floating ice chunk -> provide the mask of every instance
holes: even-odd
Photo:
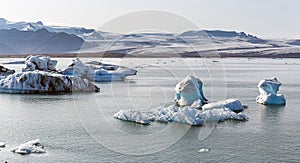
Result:
[[[118,112],[114,115],[115,118],[120,119],[126,121],[134,122],[144,124],[150,124],[150,121],[167,122],[174,122],[187,124],[195,126],[204,124],[206,122],[210,122],[214,121],[216,122],[228,120],[233,120],[244,121],[249,120],[247,116],[241,113],[238,114],[227,108],[217,108],[209,110],[200,110],[187,106],[183,107],[179,107],[175,105],[172,105],[167,107],[161,107],[154,109],[149,112],[144,112],[129,110],[128,111],[122,110]]]
[[[214,121],[216,122],[228,120],[232,120],[245,121],[249,119],[245,114],[241,113],[235,113],[243,111],[243,106],[239,100],[235,99],[230,99],[207,104],[207,100],[204,95],[202,89],[202,83],[199,79],[192,76],[188,76],[182,81],[176,85],[175,90],[176,94],[175,97],[176,105],[171,105],[167,107],[159,107],[148,112],[144,112],[134,111],[131,110],[127,111],[122,110],[115,114],[114,117],[122,120],[140,123],[144,123],[148,124],[152,121],[167,122],[174,122],[183,123],[191,125],[201,125],[206,122],[210,122]],[[203,110],[198,110],[201,106]]]
[[[82,63],[78,58],[72,61],[74,62],[70,65],[64,70],[61,73],[65,75],[78,76],[84,78],[86,78],[92,81],[101,82],[115,81],[119,81],[124,80],[127,76],[131,76],[136,75],[137,71],[136,70],[121,66],[114,65],[108,64],[104,64],[100,62],[95,61],[89,62],[89,65],[85,65],[84,63]]]
[[[36,56],[28,55],[30,56],[26,57],[25,61],[26,67],[22,70],[25,71],[32,71],[36,70],[47,71],[55,71],[55,67],[56,67],[58,61],[56,60],[51,60],[50,57],[46,56]]]
[[[245,109],[244,108],[241,102],[237,99],[228,99],[224,101],[219,101],[206,104],[203,106],[202,107],[203,110],[209,110],[219,108],[229,108],[231,110],[235,112],[241,112]]]
[[[27,71],[29,72],[24,72],[16,74],[13,74],[5,78],[0,80],[0,92],[9,93],[48,93],[67,92],[90,91],[94,91],[98,92],[100,89],[95,85],[86,79],[84,79],[77,77],[68,76],[41,71]]]
[[[115,118],[126,121],[133,122],[141,124],[146,124],[144,125],[150,124],[150,120],[146,117],[145,116],[145,115],[138,111],[128,110],[120,110],[120,111],[115,114],[114,113],[114,118]]]
[[[211,150],[207,148],[203,148],[201,149],[197,152],[202,153],[209,152]]]
[[[181,81],[181,82],[176,85],[175,90],[175,101],[178,106],[192,106],[196,108],[198,108],[202,107],[202,105],[206,104],[208,100],[205,97],[203,93],[203,89],[202,88],[203,84],[201,80],[193,76],[188,76]]]
[[[5,147],[6,144],[4,142],[0,142],[0,147]]]
[[[15,72],[15,70],[11,70],[0,65],[0,76],[7,76],[11,74],[14,74]]]
[[[268,105],[285,105],[286,101],[283,95],[281,94],[277,94],[278,91],[281,84],[277,79],[278,78],[274,77],[270,79],[264,79],[259,82],[257,86],[259,90],[260,95],[256,97],[256,102],[261,104]]]
[[[11,148],[11,152],[17,153],[23,155],[34,153],[44,153],[46,152],[43,145],[42,146],[39,139],[35,139],[37,140],[32,140],[18,146],[12,149]]]

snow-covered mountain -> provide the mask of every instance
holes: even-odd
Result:
[[[40,29],[46,29],[50,32],[63,32],[68,34],[81,35],[86,35],[95,32],[95,30],[93,29],[88,29],[81,27],[76,27],[58,26],[48,26],[44,25],[41,21],[35,22],[23,22],[25,21],[17,22],[9,21],[3,18],[0,18],[0,29],[16,29],[22,31],[36,31]]]
[[[196,57],[203,56],[208,57],[216,54],[225,57],[278,57],[300,57],[300,39],[272,40],[259,38],[253,35],[242,32],[231,31],[213,30],[187,31],[179,34],[175,33],[138,33],[120,34],[97,31],[93,29],[87,29],[82,27],[48,26],[44,25],[41,21],[35,22],[12,22],[0,17],[0,54],[49,53],[82,52],[104,52],[108,54],[118,54],[115,56],[122,56],[126,55],[134,57],[144,57],[175,56]],[[48,36],[43,37],[43,33]]]
[[[46,29],[42,28],[35,31],[23,31],[15,29],[0,29],[0,54],[34,54],[57,53],[67,53],[67,52],[79,50],[84,42],[83,39],[75,35],[69,34],[62,32],[57,33],[55,32],[50,32]]]

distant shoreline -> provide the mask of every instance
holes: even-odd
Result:
[[[53,57],[58,58],[73,58],[77,57],[84,58],[96,58],[100,57],[103,58],[300,58],[300,52],[298,53],[275,54],[263,54],[265,55],[258,54],[254,54],[252,53],[248,54],[242,53],[244,54],[239,54],[219,53],[211,55],[209,54],[203,54],[195,52],[194,53],[172,54],[141,54],[137,55],[118,53],[71,53],[43,54],[0,54],[0,58],[25,58],[30,55],[41,55]]]

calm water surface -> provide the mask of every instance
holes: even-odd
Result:
[[[160,162],[273,162],[281,161],[286,162],[300,162],[300,113],[299,109],[300,79],[300,59],[205,59],[170,59],[103,59],[103,61],[125,65],[139,70],[137,76],[128,78],[125,82],[103,83],[96,83],[101,89],[101,93],[85,93],[50,95],[28,95],[0,94],[1,103],[0,108],[0,140],[8,144],[5,148],[0,148],[0,161],[17,162]],[[223,100],[227,98],[237,98],[249,106],[244,112],[250,119],[246,122],[239,122],[231,121],[215,124],[207,124],[201,127],[192,127],[182,124],[169,124],[154,122],[148,126],[138,125],[114,119],[112,115],[121,109],[150,110],[156,107],[172,104],[174,94],[173,90],[176,83],[188,74],[194,74],[203,80],[205,94],[210,101]],[[280,88],[280,93],[284,94],[287,100],[287,106],[265,106],[255,103],[255,98],[258,94],[257,83],[263,78],[277,76],[279,80],[283,84]],[[27,141],[40,138],[47,151],[45,154],[35,154],[23,156],[10,152],[11,148]],[[72,62],[70,58],[60,58],[58,68],[63,68]],[[4,65],[20,71],[23,65]],[[198,153],[201,148],[211,149],[206,153]],[[0,59],[1,63],[21,59]]]

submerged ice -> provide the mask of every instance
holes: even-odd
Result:
[[[261,104],[268,105],[285,105],[286,101],[283,95],[277,93],[279,90],[280,85],[281,87],[281,83],[276,79],[278,78],[274,77],[269,79],[264,79],[259,82],[257,86],[259,90],[260,95],[256,97],[256,102]]]
[[[174,122],[183,123],[191,125],[201,125],[206,122],[215,121],[220,122],[218,121],[233,120],[244,121],[248,119],[248,118],[245,114],[241,113],[244,109],[243,105],[239,100],[235,99],[230,99],[223,101],[208,103],[203,93],[202,86],[202,81],[194,76],[188,76],[175,86],[175,104],[166,107],[162,107],[156,108],[150,111],[143,111],[145,112],[130,110],[121,110],[115,114],[114,113],[114,118],[137,123],[144,124],[149,124],[153,121],[164,122]]]

